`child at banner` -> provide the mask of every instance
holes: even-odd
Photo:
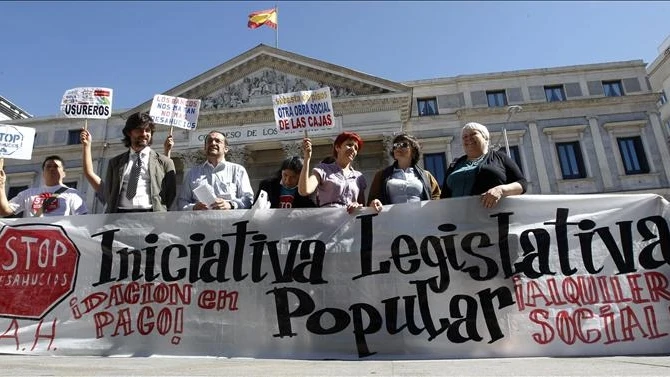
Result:
[[[394,137],[390,154],[394,161],[391,165],[376,172],[371,185],[369,195],[369,206],[379,212],[385,204],[391,204],[440,199],[440,188],[437,181],[430,172],[417,166],[421,156],[421,148],[416,138],[406,133],[402,133]]]
[[[465,154],[451,163],[446,173],[442,188],[441,198],[447,198],[474,195],[479,195],[483,206],[487,208],[494,208],[503,197],[522,194],[526,192],[527,182],[516,163],[506,154],[489,148],[489,131],[484,125],[474,122],[470,122],[463,127],[461,133],[462,143]]]
[[[5,191],[6,176],[4,170],[0,169],[0,215],[6,216],[23,212],[23,217],[62,216],[87,214],[88,210],[83,198],[77,190],[64,185],[62,180],[66,177],[63,161],[59,156],[54,155],[46,157],[42,164],[43,178],[44,185],[39,187],[31,188],[19,192],[15,197],[8,201]]]
[[[352,163],[363,145],[363,141],[358,134],[351,132],[344,132],[338,135],[333,145],[332,154],[335,160],[332,164],[319,163],[309,174],[309,168],[312,152],[312,141],[307,137],[303,139],[304,164],[299,177],[298,190],[300,195],[307,196],[316,191],[319,199],[320,207],[344,207],[350,213],[365,205],[365,191],[367,184],[364,175],[352,167]]]
[[[297,156],[293,156],[284,160],[278,172],[272,177],[261,181],[258,188],[254,201],[255,203],[262,189],[268,194],[268,199],[271,204],[271,208],[307,208],[316,207],[314,203],[309,196],[303,196],[298,193],[298,181],[303,165],[303,159]]]
[[[83,172],[85,177],[94,191],[97,199],[106,204],[103,192],[103,182],[101,177],[96,174],[93,167],[91,150],[92,136],[90,132],[86,129],[82,128],[80,134],[80,139],[82,146],[82,158]],[[174,145],[174,140],[172,135],[168,135],[163,146],[165,156],[170,157],[172,149]]]

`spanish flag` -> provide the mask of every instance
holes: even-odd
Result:
[[[263,25],[266,25],[274,29],[277,29],[277,12],[276,8],[266,10],[258,11],[249,14],[248,28],[255,29]]]

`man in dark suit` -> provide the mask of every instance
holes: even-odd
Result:
[[[127,119],[123,132],[124,136],[123,141],[129,151],[116,156],[109,161],[103,192],[107,206],[105,212],[110,213],[165,211],[171,206],[176,196],[176,174],[173,161],[169,158],[159,154],[150,148],[155,129],[155,125],[148,113],[134,113]]]

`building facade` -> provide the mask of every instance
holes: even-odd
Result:
[[[670,93],[670,34],[658,48],[658,55],[654,61],[648,66],[647,71],[649,80],[652,90],[659,93],[658,108],[662,124],[666,132],[670,132],[670,104],[667,97]],[[670,143],[670,137],[667,141]]]
[[[399,131],[413,133],[422,143],[423,163],[441,182],[448,163],[463,154],[460,138],[461,127],[470,120],[488,125],[495,148],[509,146],[509,153],[519,164],[529,182],[529,194],[656,193],[670,199],[670,154],[667,143],[668,129],[663,127],[657,104],[662,96],[650,86],[642,60],[471,75],[406,82],[394,82],[314,59],[264,45],[260,45],[161,94],[202,100],[197,130],[174,129],[175,147],[172,154],[180,179],[190,167],[203,161],[204,136],[213,129],[225,133],[231,145],[227,159],[245,165],[254,187],[263,179],[275,173],[284,158],[300,154],[301,132],[291,139],[276,134],[271,98],[273,94],[330,87],[336,120],[334,129],[310,135],[315,146],[313,162],[330,155],[333,139],[343,130],[358,132],[366,142],[354,164],[370,182],[375,171],[390,163],[391,140]],[[13,125],[33,127],[37,130],[32,161],[5,160],[10,193],[39,183],[41,161],[46,155],[57,153],[65,159],[68,176],[64,181],[85,193],[91,212],[102,213],[103,208],[82,176],[79,133],[85,121],[57,116],[12,120]],[[108,159],[126,150],[121,142],[124,120],[135,111],[150,111],[150,99],[132,109],[117,111],[108,120],[88,120],[87,125],[93,136],[94,165],[100,176],[104,176]],[[154,138],[154,148],[160,151],[170,128],[159,125]]]

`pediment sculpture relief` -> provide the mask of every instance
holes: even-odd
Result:
[[[266,97],[276,94],[318,89],[327,86],[331,87],[331,96],[334,98],[338,97],[353,96],[357,95],[354,91],[348,88],[334,86],[287,74],[270,69],[264,69],[256,72],[214,92],[202,98],[201,110],[208,110],[234,108],[254,103],[253,98]]]

